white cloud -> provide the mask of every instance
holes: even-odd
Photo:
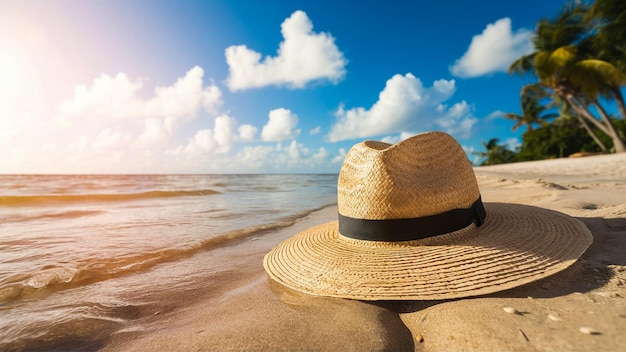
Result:
[[[404,140],[416,134],[417,133],[402,131],[399,135],[393,136],[387,136],[382,138],[381,141],[386,143],[393,144],[399,143],[399,142]]]
[[[131,77],[123,73],[97,76],[91,83],[75,86],[73,95],[58,103],[45,114],[35,114],[30,119],[21,119],[21,115],[17,115],[18,123],[0,117],[0,145],[8,150],[0,166],[0,173],[51,173],[192,172],[200,165],[206,164],[197,161],[216,154],[227,155],[237,141],[252,141],[258,133],[258,129],[250,125],[238,126],[233,118],[223,115],[216,118],[213,126],[182,135],[192,127],[190,122],[216,114],[222,103],[222,93],[219,88],[203,79],[204,71],[199,67],[193,67],[171,83],[149,90],[148,79]]]
[[[321,126],[316,126],[316,127],[310,130],[309,133],[311,135],[315,135],[320,133],[321,131]]]
[[[298,122],[297,116],[287,109],[283,108],[270,111],[268,124],[263,128],[262,137],[264,141],[272,141],[279,142],[291,138],[291,143],[285,147],[278,143],[273,146],[267,146],[261,145],[244,147],[233,156],[219,158],[219,154],[226,154],[232,150],[236,142],[249,142],[254,140],[258,132],[257,128],[248,124],[238,126],[236,119],[225,114],[218,116],[215,120],[214,128],[198,130],[186,143],[167,153],[172,156],[181,156],[185,159],[194,163],[188,164],[188,169],[200,172],[240,172],[288,170],[297,170],[297,167],[309,167],[314,164],[322,164],[327,155],[323,150],[313,153],[306,147],[294,139],[300,131],[294,129]],[[197,160],[205,160],[206,156],[211,158],[212,169],[206,169],[203,162],[198,164]]]
[[[530,39],[532,31],[522,28],[513,33],[510,18],[502,18],[492,24],[488,24],[481,34],[474,36],[466,53],[459,59],[455,63],[450,69],[451,73],[456,76],[465,78],[480,76],[496,72],[505,72],[512,63],[521,56],[531,53],[533,49]]]
[[[105,149],[119,144],[119,148],[140,148],[142,153],[157,154],[169,147],[178,127],[183,123],[197,118],[203,114],[216,114],[222,103],[222,93],[218,87],[212,84],[205,85],[203,81],[204,70],[196,65],[169,86],[154,87],[154,96],[145,98],[142,93],[148,79],[132,79],[122,72],[112,77],[104,73],[93,81],[91,85],[77,85],[74,89],[74,96],[62,102],[59,106],[57,116],[62,126],[61,131],[71,138],[67,144],[60,143],[59,150],[70,150],[75,153],[75,160],[89,160],[89,153],[97,152],[102,154]],[[221,129],[223,125],[216,121],[216,129],[211,131],[199,131],[188,145],[187,151],[202,151],[227,150],[232,142],[232,136]],[[87,144],[77,141],[75,135],[79,134],[95,142]],[[124,139],[110,131],[125,131]],[[213,146],[212,139],[218,144]]]
[[[473,165],[479,165],[482,158],[481,157],[474,154],[476,150],[474,146],[468,146],[462,145],[462,147],[468,158]]]
[[[521,145],[521,143],[517,138],[513,137],[505,140],[503,143],[506,147],[508,149],[512,151],[516,151]]]
[[[290,111],[289,109],[279,108],[271,111],[270,110],[268,123],[262,128],[261,136],[263,141],[273,141],[278,142],[295,138],[300,133],[300,129],[295,129],[298,123],[298,116]]]
[[[261,61],[262,55],[248,48],[244,45],[230,46],[224,51],[229,68],[229,76],[226,83],[230,90],[234,91],[271,85],[286,85],[292,88],[302,88],[310,81],[326,79],[334,83],[338,82],[345,74],[346,60],[335,44],[335,40],[330,34],[313,32],[313,25],[304,11],[296,11],[281,24],[281,32],[284,39],[280,44],[276,57],[267,56]]]
[[[143,86],[143,82],[140,80],[131,81],[125,73],[119,73],[113,77],[103,74],[94,80],[92,86],[80,85],[75,86],[73,99],[64,101],[60,105],[59,112],[62,118],[108,118],[123,119],[137,116],[139,114],[141,102],[138,98],[138,93]]]
[[[219,146],[214,135],[213,130],[209,129],[203,129],[196,132],[194,136],[190,139],[186,147],[182,151],[186,154],[190,155],[204,153],[213,153]]]
[[[327,150],[323,147],[320,147],[317,151],[313,151],[301,143],[293,140],[289,146],[283,150],[284,155],[279,153],[275,155],[273,163],[276,169],[279,170],[283,168],[290,169],[294,169],[300,167],[311,170],[315,170],[321,166],[327,163],[329,154]],[[277,147],[275,151],[279,152],[282,150]]]
[[[502,118],[505,113],[505,112],[500,110],[496,110],[486,116],[485,118],[487,121],[491,121],[500,118]]]
[[[294,139],[287,150],[290,158],[296,160],[300,158],[300,149],[302,146],[303,145],[298,145],[296,141]]]
[[[245,147],[244,146],[243,150],[236,154],[236,156],[231,159],[240,164],[243,170],[258,170],[262,169],[270,158],[268,157],[273,150],[273,147],[269,146],[257,145],[259,146]],[[232,169],[237,170],[237,165]],[[231,160],[230,167],[233,167]]]
[[[236,124],[236,120],[228,115],[221,115],[216,118],[214,132],[215,138],[217,142],[220,146],[224,147],[224,151],[228,151],[233,142],[235,138]]]
[[[218,87],[211,85],[204,87],[203,81],[204,71],[199,66],[195,66],[187,72],[185,76],[178,79],[176,83],[171,86],[155,88],[155,97],[146,102],[144,106],[145,111],[142,111],[143,115],[148,117],[171,116],[185,118],[193,118],[201,111],[213,114],[217,113],[217,109],[222,103],[222,94]]]
[[[193,157],[204,155],[210,155],[229,152],[233,142],[236,137],[235,133],[236,129],[236,120],[228,115],[220,115],[215,120],[215,124],[214,129],[206,129],[198,130],[193,137],[190,138],[186,146],[179,146],[172,154],[182,154]]]
[[[86,119],[143,119],[154,118],[180,120],[195,118],[200,112],[204,112],[214,114],[222,103],[222,92],[214,85],[204,86],[203,81],[204,70],[196,65],[186,73],[184,77],[178,79],[173,85],[164,87],[156,87],[154,97],[145,101],[140,95],[145,80],[131,80],[125,73],[119,73],[113,77],[103,74],[94,80],[91,86],[79,85],[74,88],[74,98],[62,102],[59,109],[59,117],[65,121],[75,118]]]
[[[339,155],[333,155],[324,147],[313,148],[292,139],[289,143],[281,143],[245,146],[233,154],[224,154],[214,153],[211,157],[210,163],[204,162],[208,153],[183,154],[182,150],[178,152],[188,161],[187,172],[220,172],[224,173],[277,172],[336,172],[340,169],[338,164],[345,158],[346,149],[339,149]],[[207,138],[210,142],[212,139]]]
[[[254,126],[247,124],[243,124],[245,125],[241,125],[238,129],[239,135],[239,139],[243,141],[251,141],[255,138],[258,131],[258,128]]]
[[[312,159],[320,162],[325,161],[328,156],[329,156],[329,152],[323,147],[320,147],[316,153],[312,155]]]
[[[341,105],[336,113],[337,120],[326,137],[331,142],[357,138],[362,138],[393,133],[407,133],[418,132],[436,128],[451,133],[457,133],[469,134],[476,120],[465,102],[456,104],[449,108],[442,103],[450,98],[456,90],[455,82],[442,79],[434,82],[432,87],[424,87],[421,81],[410,73],[404,75],[397,74],[387,81],[384,89],[380,93],[378,99],[369,110],[362,107],[358,107],[346,110]]]
[[[293,171],[300,172],[304,171],[317,172],[338,172],[337,165],[329,162],[330,153],[323,147],[313,150],[293,139],[287,146],[282,146],[278,144],[271,146],[266,145],[248,146],[244,147],[232,157],[224,158],[219,159],[215,158],[210,161],[212,165],[219,168],[220,172],[288,172]]]
[[[347,154],[346,149],[344,148],[340,148],[337,155],[330,161],[333,163],[342,163],[345,158],[345,157]]]
[[[444,105],[440,105],[439,110],[443,112],[443,116],[437,119],[436,123],[443,130],[460,138],[469,138],[471,135],[471,131],[473,126],[478,120],[472,115],[470,105],[464,101],[455,104],[450,108]]]
[[[163,143],[168,140],[171,134],[171,123],[165,122],[167,121],[163,119],[153,118],[145,118],[144,121],[144,132],[138,137],[137,144],[141,146],[148,146],[155,145]]]
[[[121,152],[126,144],[130,139],[129,135],[125,133],[115,131],[109,128],[104,128],[98,135],[90,144],[92,150],[96,152],[101,154],[115,152]]]

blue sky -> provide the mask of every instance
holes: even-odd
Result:
[[[0,148],[4,162],[0,164],[0,173],[197,173],[338,172],[345,154],[353,144],[370,138],[394,143],[420,131],[439,130],[450,132],[469,153],[482,150],[481,141],[496,137],[514,147],[523,131],[511,132],[511,122],[496,116],[503,112],[519,113],[519,89],[533,79],[510,76],[503,71],[512,60],[531,50],[529,38],[538,19],[555,15],[566,2],[550,0],[510,1],[224,1],[5,1],[0,1]]]

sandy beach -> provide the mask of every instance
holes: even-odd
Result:
[[[626,347],[626,255],[626,154],[541,161],[475,168],[484,202],[518,203],[556,210],[578,218],[591,230],[595,241],[578,262],[562,272],[542,280],[507,291],[480,297],[443,301],[368,302],[312,296],[289,290],[270,281],[263,269],[262,257],[280,241],[314,225],[335,220],[337,207],[327,207],[311,214],[292,225],[213,250],[210,257],[216,262],[231,263],[230,267],[217,270],[209,290],[182,293],[176,300],[182,303],[182,308],[170,309],[154,304],[128,327],[115,333],[99,347],[105,351],[227,350],[310,351],[550,351],[619,351]]]

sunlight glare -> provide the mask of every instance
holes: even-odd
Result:
[[[21,78],[23,74],[23,69],[15,49],[7,45],[2,45],[0,42],[0,99],[5,100],[12,99],[17,91],[21,89]]]

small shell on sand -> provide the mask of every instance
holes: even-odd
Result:
[[[555,321],[561,321],[564,319],[562,319],[558,316],[554,314],[549,314],[548,317],[550,320]]]
[[[596,335],[600,333],[593,328],[591,327],[582,327],[578,330],[582,333],[590,335]]]
[[[507,307],[509,306],[503,308],[503,309],[506,313],[513,314],[517,314],[518,312],[515,308],[511,307]]]

